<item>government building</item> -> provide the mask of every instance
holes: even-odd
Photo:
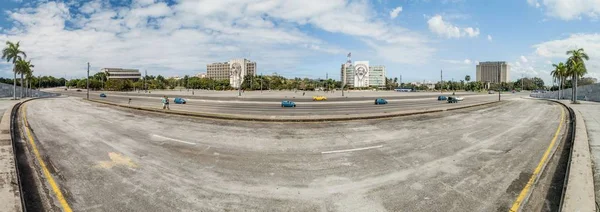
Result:
[[[493,62],[480,62],[476,67],[476,81],[485,83],[489,83],[508,82],[509,79],[510,67],[505,61],[497,61]]]
[[[344,87],[385,87],[385,83],[386,73],[385,66],[378,65],[376,66],[370,66],[368,61],[355,61],[354,64],[350,63],[345,63],[341,65],[341,81]]]
[[[132,69],[112,68],[103,68],[102,67],[101,72],[105,72],[107,80],[115,79],[136,81],[140,79],[141,78],[141,74],[138,69]]]
[[[207,70],[206,77],[211,79],[218,80],[230,80],[230,86],[234,88],[238,88],[242,79],[248,75],[252,76],[256,76],[256,63],[246,59],[233,59],[227,62],[207,64]]]

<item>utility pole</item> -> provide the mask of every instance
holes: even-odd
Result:
[[[521,81],[522,83],[521,90],[524,90],[523,86],[524,74],[522,74],[522,78]]]
[[[87,90],[87,98],[89,101],[89,73],[90,65],[88,61],[87,66],[87,75],[86,82],[87,86],[86,84]]]
[[[238,86],[238,96],[241,96],[241,91],[242,83],[241,74],[242,76],[241,72],[241,70],[238,74],[238,83],[239,81]]]
[[[148,90],[146,82],[147,76],[147,70],[145,70],[144,85],[144,89],[146,90],[146,94]]]
[[[443,93],[443,70],[440,70],[440,93]]]
[[[500,95],[501,91],[501,68],[502,67],[498,66],[498,101],[501,101],[501,93]]]
[[[260,88],[262,94],[263,91],[263,84],[264,78],[263,80],[262,72],[260,76],[261,81],[261,85]]]

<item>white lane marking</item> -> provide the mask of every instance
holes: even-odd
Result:
[[[170,138],[158,135],[153,134],[152,136],[164,139],[178,142],[187,144],[192,145],[197,145],[194,143],[189,142],[176,139],[172,138]]]
[[[379,146],[374,146],[358,148],[350,149],[341,150],[337,150],[321,152],[323,154],[337,153],[348,152],[364,150],[379,148],[383,147],[383,145],[377,145]]]

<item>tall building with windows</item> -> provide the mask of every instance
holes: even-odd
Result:
[[[480,62],[476,67],[476,81],[482,82],[493,83],[504,82],[508,82],[509,79],[510,67],[505,61],[495,61],[493,62]]]
[[[136,81],[141,78],[141,74],[138,69],[132,69],[112,68],[102,68],[100,71],[105,73],[108,81],[109,80],[113,79],[130,80]]]
[[[386,78],[385,66],[378,65],[376,66],[369,66],[369,61],[355,61],[354,64],[350,63],[345,63],[341,65],[340,79],[344,87],[380,87],[385,86],[385,76]]]
[[[228,62],[207,64],[207,72],[206,77],[217,80],[230,80],[230,86],[234,88],[238,88],[242,79],[248,75],[252,76],[256,76],[256,72],[257,68],[256,62],[251,61],[246,59],[233,59]]]
[[[369,84],[370,86],[381,87],[385,87],[386,83],[385,81],[386,75],[386,73],[385,66],[372,66],[368,69],[370,69],[369,80]]]

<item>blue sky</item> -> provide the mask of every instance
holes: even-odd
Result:
[[[20,41],[35,65],[35,74],[75,77],[85,76],[86,62],[91,62],[93,72],[103,67],[121,67],[148,70],[149,74],[169,76],[191,75],[205,71],[207,63],[224,61],[242,57],[257,61],[259,73],[268,74],[276,73],[289,77],[329,77],[339,79],[340,64],[346,61],[347,52],[352,52],[352,60],[369,60],[370,64],[386,65],[388,78],[402,76],[404,81],[438,81],[440,70],[444,70],[444,79],[462,80],[466,74],[475,77],[475,66],[478,61],[508,61],[511,65],[511,79],[537,76],[550,83],[551,64],[566,60],[565,50],[583,47],[592,59],[587,63],[589,76],[600,78],[600,21],[600,2],[596,0],[404,0],[222,0],[218,1],[186,0],[76,1],[72,0],[58,1],[0,0],[0,43],[6,40]],[[0,63],[0,76],[11,76],[11,66],[7,63]]]

